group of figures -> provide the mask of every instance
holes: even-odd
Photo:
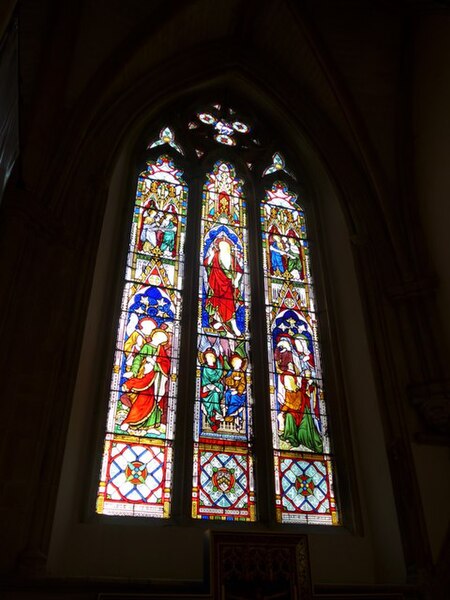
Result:
[[[135,294],[131,303],[134,312],[125,314],[128,320],[124,338],[120,374],[120,404],[122,409],[120,413],[127,412],[124,419],[119,418],[116,430],[123,433],[129,430],[136,435],[147,436],[163,436],[166,432],[170,382],[170,376],[173,369],[172,360],[173,316],[172,303],[165,292],[157,288],[143,287]]]
[[[270,260],[270,274],[279,277],[288,272],[293,279],[301,281],[305,280],[304,253],[304,247],[298,239],[291,237],[284,237],[271,233],[269,236]]]
[[[163,213],[151,207],[151,205],[144,210],[143,215],[139,241],[138,249],[149,253],[159,249],[161,253],[171,256],[175,256],[175,245],[177,230],[177,216],[172,213]]]
[[[201,415],[200,433],[209,434],[241,437],[246,434],[247,412],[247,391],[248,379],[246,374],[248,362],[247,354],[246,307],[247,275],[245,271],[245,241],[242,227],[245,223],[244,203],[240,180],[235,177],[232,167],[226,163],[218,163],[210,175],[204,194],[203,219],[202,226],[203,244],[201,257],[202,281],[200,286],[201,308],[198,354],[200,367],[199,398]]]
[[[322,427],[320,409],[320,389],[316,380],[315,361],[312,340],[307,322],[292,310],[287,310],[284,314],[280,315],[273,338],[273,357],[275,366],[276,396],[278,410],[277,417],[278,433],[282,449],[299,449],[319,453],[323,452]],[[282,325],[287,323],[291,326],[286,330]]]
[[[111,385],[111,397],[98,497],[98,512],[109,514],[144,514],[163,518],[170,515],[175,422],[179,362],[188,184],[170,156],[162,155],[155,161],[149,161],[138,181]],[[254,480],[249,314],[251,300],[248,264],[248,234],[244,184],[231,163],[219,159],[207,174],[203,191],[199,259],[200,272],[198,305],[196,395],[194,411],[192,514],[196,518],[252,521],[256,519]],[[329,451],[322,391],[313,295],[304,212],[286,183],[276,180],[261,203],[270,388],[275,474],[278,484],[277,509],[300,523],[307,511],[317,513],[316,504],[303,502],[301,488],[314,495],[309,473],[320,473],[325,453]],[[231,111],[225,120],[206,113],[198,113],[199,122],[214,127],[216,142],[229,145],[249,130],[245,123],[233,119]],[[165,128],[151,148],[164,144],[179,152],[172,130]],[[285,169],[282,157],[268,172]],[[321,487],[321,497],[327,496],[328,479]],[[303,489],[298,482],[306,477]]]
[[[185,233],[188,189],[182,174],[168,155],[162,155],[155,161],[148,161],[146,170],[139,175],[126,268],[111,385],[110,404],[96,511],[108,514],[136,514],[166,518],[170,513],[171,468],[175,420],[179,329],[179,320],[182,302],[182,256]]]
[[[266,264],[268,268],[265,276],[269,307],[268,328],[271,334],[268,350],[272,366],[272,407],[276,416],[273,423],[274,443],[276,448],[321,454],[324,448],[324,423],[319,369],[314,344],[316,329],[313,316],[315,311],[308,261],[308,244],[303,211],[296,201],[296,196],[290,192],[286,184],[278,181],[267,192],[266,199],[262,206],[262,221]]]
[[[247,263],[247,236],[245,199],[243,193],[243,181],[236,176],[235,168],[230,163],[218,161],[208,175],[203,191],[200,254],[199,312],[197,336],[198,359],[196,397],[194,413],[194,466],[192,515],[196,518],[240,520],[255,520],[254,502],[250,386],[248,311],[250,296]]]
[[[186,191],[181,179],[181,172],[175,169],[171,160],[166,156],[161,156],[155,164],[148,163],[148,176],[139,180],[136,210],[136,223],[133,227],[132,234],[132,251],[139,253],[161,255],[168,258],[175,257],[181,241],[180,226],[184,221],[184,217],[186,210]],[[159,179],[153,179],[151,175],[156,175]]]
[[[124,349],[128,356],[123,376],[125,380],[122,385],[123,394],[121,395],[120,400],[123,406],[129,408],[128,413],[120,425],[121,431],[126,431],[131,427],[135,430],[139,429],[141,433],[147,434],[156,432],[165,421],[168,385],[170,370],[170,357],[168,353],[170,334],[167,328],[158,327],[153,319],[144,316],[138,323],[137,327],[125,342]]]
[[[212,347],[208,347],[203,351],[199,351],[200,373],[200,399],[203,418],[201,426],[203,431],[235,434],[243,433],[246,421],[247,375],[246,377],[247,358],[237,353],[232,353],[229,357],[223,354],[218,356],[216,351]]]
[[[167,157],[160,157],[156,163],[149,163],[148,172],[139,182],[130,250],[130,277],[136,283],[126,285],[125,290],[122,329],[119,335],[122,350],[119,367],[119,385],[120,391],[115,430],[119,434],[130,433],[141,436],[165,438],[169,413],[174,409],[170,407],[169,392],[173,386],[171,381],[174,368],[173,353],[174,329],[178,326],[175,318],[181,304],[181,295],[171,288],[178,281],[179,261],[173,260],[180,245],[180,229],[185,219],[185,194],[180,178],[180,174]],[[170,395],[174,397],[174,389]]]

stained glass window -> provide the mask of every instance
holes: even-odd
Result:
[[[304,211],[285,182],[277,181],[267,191],[261,206],[261,213],[268,337],[267,344],[270,378],[270,406],[273,437],[277,520],[281,522],[334,524],[338,521],[333,489],[332,464],[323,391],[316,306],[310,268],[309,247]]]
[[[241,180],[237,177],[233,165],[218,161],[209,175],[203,191],[201,231],[198,336],[197,389],[194,418],[194,465],[192,514],[194,518],[237,520],[251,521],[255,519],[253,474],[251,441],[252,437],[249,350],[249,327],[250,293],[248,277],[246,206]]]
[[[147,170],[139,175],[128,254],[112,377],[103,460],[97,500],[97,512],[112,515],[134,515],[158,517],[169,517],[171,504],[172,460],[176,406],[182,282],[183,278],[183,250],[186,224],[187,188],[181,173],[168,156],[161,156],[157,161],[148,163]]]
[[[279,150],[272,148],[253,120],[220,102],[192,110],[183,120],[182,132],[170,123],[155,131],[147,146],[153,157],[138,178],[117,334],[97,507],[98,514],[170,518],[172,507],[173,474],[182,452],[193,456],[192,477],[183,490],[191,499],[190,515],[194,520],[258,521],[255,470],[256,460],[265,461],[266,474],[274,472],[275,497],[271,499],[279,523],[338,524],[333,482],[334,463],[328,431],[319,343],[319,330],[305,214],[300,202],[286,181],[296,181]],[[179,378],[183,389],[195,389],[188,426],[190,434],[184,447],[175,452],[175,432]],[[191,177],[180,170],[178,161],[182,161],[184,171],[202,172],[202,194],[187,185]],[[258,397],[254,394],[252,362],[256,355],[262,368]],[[265,413],[273,428],[270,439],[253,425],[256,412],[262,424]],[[195,298],[186,298],[182,275],[199,272],[198,281],[187,287]],[[185,258],[184,249],[186,233],[200,231],[199,239]],[[256,347],[252,339],[252,327],[264,332],[268,342]],[[255,438],[272,450],[272,458],[257,456]],[[252,296],[266,310],[266,320],[255,318]],[[250,191],[262,180],[271,181],[260,198]],[[248,250],[262,244],[262,262]],[[197,305],[191,315],[183,315],[182,304]],[[180,359],[181,340],[187,349]],[[193,318],[196,325],[195,339],[188,333],[193,331]],[[273,163],[264,162],[269,152]]]

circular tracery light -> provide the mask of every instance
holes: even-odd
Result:
[[[216,119],[211,115],[207,113],[198,113],[197,117],[198,115],[199,120],[206,124],[211,125],[213,125],[216,121]]]
[[[219,143],[230,146],[234,146],[238,144],[234,138],[235,132],[242,134],[248,133],[251,128],[245,123],[238,121],[227,120],[220,118],[219,119],[209,113],[201,112],[197,114],[198,119],[205,124],[213,126],[216,131],[216,135],[214,135],[214,139]],[[230,115],[234,113],[230,111]]]
[[[236,145],[236,141],[227,135],[219,134],[214,136],[214,139],[218,142],[225,145],[232,146]]]
[[[238,132],[241,133],[245,133],[249,132],[250,129],[249,126],[241,122],[237,121],[236,120],[233,124],[234,129]]]

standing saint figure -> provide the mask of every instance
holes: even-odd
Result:
[[[163,252],[168,251],[172,257],[175,253],[175,244],[177,228],[177,224],[176,217],[170,213],[168,216],[166,216],[161,225],[162,233],[162,239],[160,247]]]
[[[132,313],[130,319],[129,325],[134,326],[132,325],[136,322],[135,328],[131,332],[124,344],[123,348],[125,353],[127,370],[130,370],[136,356],[146,341],[148,341],[152,332],[156,327],[156,322],[151,317],[144,317],[138,320],[136,313]]]
[[[237,431],[241,430],[243,423],[243,417],[246,401],[246,379],[245,370],[247,366],[247,360],[237,354],[233,354],[230,359],[231,368],[226,375],[224,382],[226,386],[225,399],[225,420],[233,420]]]
[[[323,441],[314,421],[311,406],[311,397],[315,392],[315,384],[309,379],[289,373],[283,373],[279,376],[280,382],[284,389],[284,396],[280,408],[285,417],[284,429],[279,438],[289,443],[292,448],[303,446],[314,452],[321,453],[323,450]]]
[[[142,228],[140,235],[140,246],[144,252],[152,252],[158,244],[158,234],[160,225],[158,220],[160,217],[156,210],[149,208],[143,212]]]
[[[295,279],[299,279],[304,280],[305,277],[304,272],[302,256],[302,251],[299,240],[294,239],[289,240],[288,257],[289,255],[288,264],[288,271],[293,275]]]
[[[205,259],[204,264],[207,276],[207,298],[204,306],[209,316],[209,321],[215,330],[225,329],[240,337],[241,333],[237,325],[236,316],[237,304],[242,302],[239,287],[243,272],[242,268],[232,253],[230,242],[224,238],[220,238],[213,243]]]
[[[285,251],[283,243],[279,235],[269,235],[269,244],[271,264],[271,274],[276,275],[282,275],[285,271],[285,267],[284,263],[285,257]]]
[[[312,363],[313,359],[308,349],[306,340],[302,336],[294,338],[283,334],[278,339],[274,354],[277,376],[277,397],[279,405],[278,424],[280,439],[286,442],[292,448],[303,446],[314,452],[322,452],[323,443],[319,428],[319,423],[314,412],[316,405],[318,406],[316,385],[313,378]]]
[[[122,388],[125,393],[121,398],[122,403],[131,407],[120,428],[125,432],[130,427],[147,429],[158,429],[161,425],[167,393],[167,385],[170,369],[170,360],[165,347],[170,339],[167,331],[159,328],[155,328],[132,362],[131,370],[123,375],[127,378]]]
[[[222,417],[222,407],[224,387],[222,380],[223,374],[223,370],[221,362],[218,363],[217,355],[213,348],[208,348],[203,352],[199,352],[199,359],[202,364],[201,371],[201,391],[200,395],[201,401],[201,408],[212,431],[216,432],[219,428]]]

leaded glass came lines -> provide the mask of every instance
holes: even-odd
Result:
[[[179,257],[183,255],[187,206],[187,186],[169,156],[162,156],[155,162],[149,162],[145,171],[139,175],[122,299],[122,310],[118,328],[112,378],[105,444],[97,502],[97,512],[101,514],[170,517],[172,477],[172,457],[175,423],[183,264]]]
[[[194,518],[255,521],[252,440],[251,401],[250,390],[251,376],[249,360],[250,339],[248,326],[250,301],[247,261],[246,205],[242,189],[242,181],[236,177],[235,170],[231,164],[219,161],[214,166],[204,187],[202,209],[199,296],[197,380],[194,422],[194,462],[192,514]]]
[[[258,410],[258,424],[269,414],[273,435],[258,429],[258,455],[265,462],[259,472],[274,470],[275,498],[265,496],[264,482],[260,482],[261,515],[274,503],[278,523],[334,525],[340,523],[333,488],[334,461],[329,437],[320,352],[315,289],[311,272],[310,245],[304,211],[286,181],[297,181],[281,153],[258,140],[268,138],[248,117],[219,102],[192,110],[185,122],[186,133],[165,125],[146,147],[152,157],[161,150],[169,154],[147,162],[147,169],[139,175],[134,204],[112,371],[97,508],[99,514],[169,518],[172,510],[172,464],[193,443],[192,485],[187,480],[182,493],[191,493],[191,517],[197,520],[256,521],[253,410]],[[192,215],[201,207],[200,223],[190,222],[189,241],[194,251],[185,256],[188,185],[174,161],[180,161],[195,179],[201,167],[219,147],[231,159],[218,159],[205,175],[200,194],[193,179]],[[193,411],[186,422],[194,437],[174,444],[179,376],[181,389],[195,389]],[[249,189],[255,188],[257,174],[270,181],[260,206],[252,196],[247,207],[243,180],[237,173],[237,163],[247,174]],[[198,259],[199,279],[183,290],[184,276],[195,270]],[[256,384],[257,406],[253,406],[253,374],[251,360],[260,365]],[[267,341],[251,346],[250,315],[256,324],[255,339]],[[191,315],[182,316],[182,299],[189,292],[186,306],[196,306]],[[248,252],[253,243],[262,245],[262,260]],[[260,161],[272,152],[272,163],[264,169]],[[191,326],[196,326],[196,342],[187,333]],[[199,225],[200,231],[198,246],[194,247]],[[252,308],[252,297],[262,301]],[[180,491],[182,477],[174,487]],[[183,360],[179,356],[183,338]],[[178,506],[187,506],[180,497]]]
[[[266,303],[272,432],[274,452],[277,521],[297,523],[337,524],[338,519],[334,497],[331,460],[320,362],[314,290],[310,269],[309,250],[304,212],[285,183],[277,180],[267,192],[261,206],[262,240],[264,255]]]

